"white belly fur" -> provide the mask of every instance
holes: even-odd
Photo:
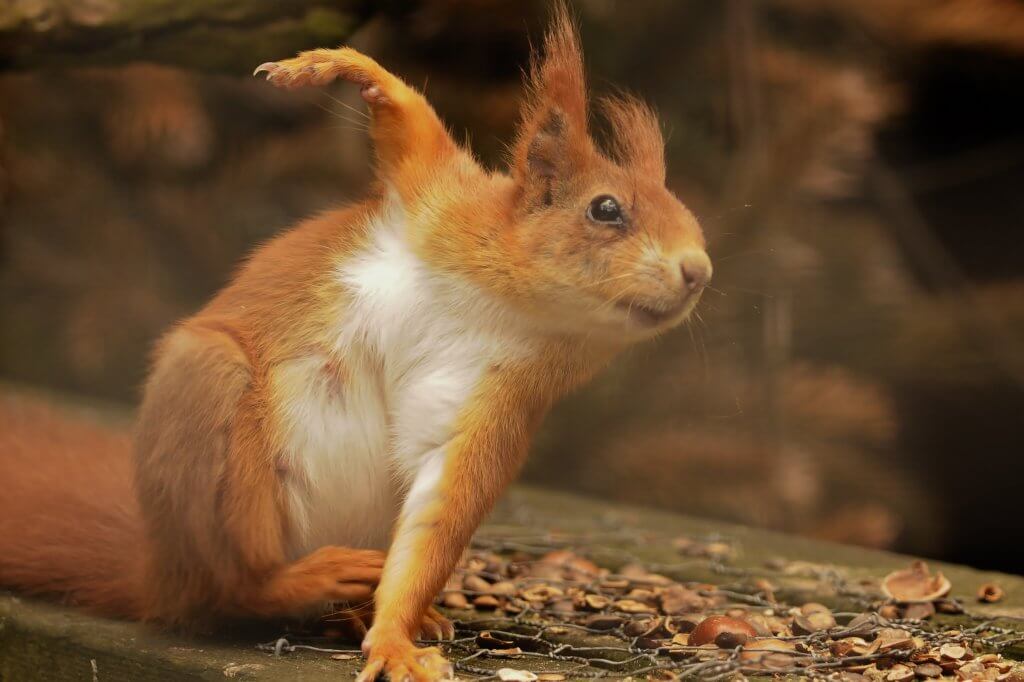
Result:
[[[338,264],[337,274],[352,300],[332,335],[334,349],[284,363],[271,375],[281,399],[275,411],[286,434],[284,459],[291,531],[291,554],[294,559],[327,544],[386,549],[394,525],[414,479],[423,472],[407,504],[417,506],[431,502],[431,480],[438,480],[456,418],[490,365],[526,351],[521,324],[503,307],[466,286],[431,272],[406,245],[401,208],[393,204],[375,220],[369,247]],[[339,382],[323,369],[334,359],[344,367],[344,379]]]

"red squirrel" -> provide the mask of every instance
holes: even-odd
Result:
[[[256,250],[228,286],[159,341],[132,442],[82,427],[8,416],[0,447],[0,584],[33,593],[57,593],[94,612],[176,626],[219,617],[275,617],[306,613],[332,602],[374,602],[359,620],[367,662],[359,679],[432,680],[452,674],[438,648],[416,648],[415,637],[452,638],[453,626],[430,606],[484,517],[520,468],[534,432],[554,401],[593,375],[625,347],[673,328],[692,311],[712,273],[701,228],[691,212],[665,187],[664,143],[653,111],[630,96],[615,96],[599,101],[611,132],[607,150],[591,138],[584,73],[576,28],[565,7],[558,4],[540,56],[532,64],[508,173],[487,171],[450,135],[423,95],[365,55],[348,48],[315,50],[255,69],[277,87],[323,85],[340,78],[358,85],[369,109],[377,182],[366,201],[305,221]]]

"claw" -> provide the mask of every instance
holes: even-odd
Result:
[[[436,647],[418,649],[409,642],[396,642],[389,646],[382,647],[383,651],[371,646],[366,665],[355,682],[371,682],[383,673],[391,680],[407,679],[411,682],[432,682],[436,680],[454,680],[454,667]]]
[[[273,74],[273,72],[280,68],[275,62],[267,62],[257,66],[253,73],[253,77],[265,71],[268,75],[268,77]]]
[[[433,607],[431,607],[424,615],[420,630],[420,637],[425,640],[444,641],[449,641],[454,639],[455,629],[451,621]]]
[[[369,661],[357,677],[355,682],[372,682],[377,679],[377,678],[383,670],[385,665],[385,659],[377,659]]]

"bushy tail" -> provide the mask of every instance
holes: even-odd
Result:
[[[129,435],[60,415],[46,406],[20,398],[0,396],[0,586],[27,593],[56,596],[100,615],[130,618],[141,618],[143,552],[141,519],[133,490]]]

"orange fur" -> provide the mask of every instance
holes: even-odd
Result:
[[[370,203],[326,214],[270,242],[242,268],[237,278],[196,316],[182,323],[161,342],[140,410],[136,438],[136,482],[149,532],[147,618],[170,623],[189,623],[213,614],[281,614],[301,612],[319,603],[342,599],[336,585],[359,580],[368,588],[376,584],[381,558],[375,551],[332,548],[335,560],[313,555],[289,567],[285,554],[286,509],[279,481],[284,474],[275,456],[280,447],[267,415],[268,368],[288,358],[298,356],[323,344],[324,319],[343,297],[329,276],[331,256],[354,249],[361,239],[360,230],[375,204]],[[345,557],[356,560],[351,576],[347,571]],[[359,565],[376,566],[376,574],[369,575]],[[348,593],[368,596],[369,589],[352,589]]]
[[[142,555],[137,551],[145,536],[131,487],[130,440],[124,435],[68,417],[31,401],[0,397],[0,545],[0,586],[15,586],[28,593],[63,597],[68,604],[80,605],[97,614],[137,619],[142,613]]]
[[[348,48],[317,50],[257,68],[278,86],[321,85],[338,77],[358,84],[369,106],[379,184],[367,202],[307,221],[262,247],[205,308],[173,329],[159,343],[136,426],[134,482],[138,506],[130,493],[131,472],[123,439],[92,434],[46,443],[47,454],[34,462],[30,434],[0,437],[0,456],[15,494],[0,499],[0,583],[38,592],[61,592],[100,611],[176,624],[229,615],[273,616],[304,611],[322,602],[375,599],[375,616],[363,642],[368,659],[361,681],[385,672],[394,679],[434,680],[450,671],[439,651],[414,647],[417,631],[450,633],[451,627],[429,607],[479,523],[519,469],[532,435],[552,403],[598,370],[622,348],[676,325],[692,310],[711,272],[700,227],[686,208],[664,187],[663,143],[654,113],[628,96],[605,100],[602,108],[614,131],[608,154],[590,138],[586,87],[578,37],[566,8],[558,3],[542,57],[534,60],[509,174],[487,172],[451,138],[424,97],[371,59]],[[288,443],[272,406],[301,400],[303,378],[279,380],[278,369],[296,360],[317,359],[329,386],[342,387],[350,380],[350,359],[337,341],[337,327],[355,303],[338,271],[374,240],[375,220],[400,205],[403,244],[432,274],[470,290],[512,323],[524,346],[521,353],[487,367],[453,420],[436,486],[422,504],[401,512],[388,553],[327,545],[298,560],[289,557],[291,512],[286,491],[296,475],[282,456]],[[386,358],[369,358],[360,371],[379,372]],[[70,460],[71,445],[82,445],[85,459]],[[33,508],[46,508],[47,517],[32,526]],[[57,484],[67,466],[71,487]],[[364,609],[358,619],[361,628],[370,621]],[[81,490],[100,490],[93,500]]]

